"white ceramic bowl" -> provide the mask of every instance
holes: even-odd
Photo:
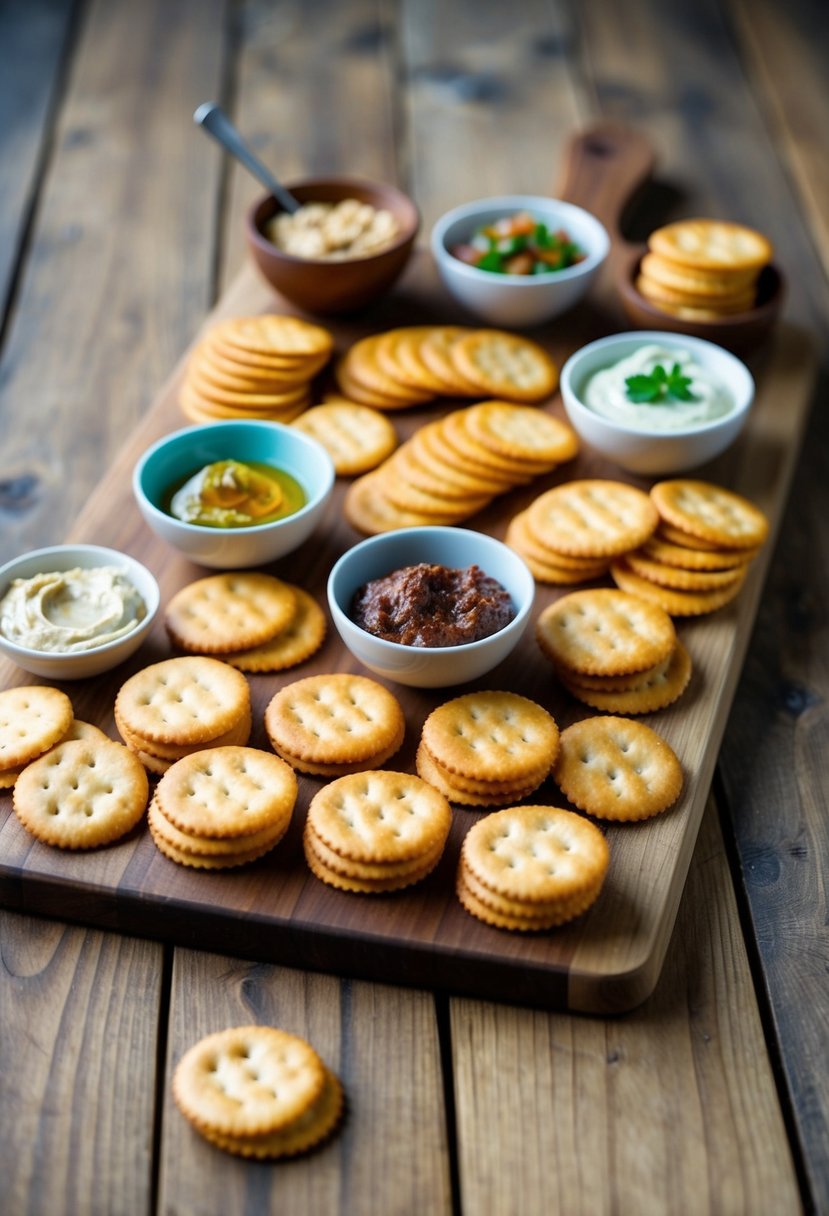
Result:
[[[29,579],[38,574],[79,568],[86,569],[102,566],[114,566],[124,571],[143,599],[147,613],[133,631],[120,638],[79,653],[62,654],[40,651],[20,646],[0,634],[0,651],[26,671],[51,680],[72,680],[95,676],[122,663],[136,651],[150,632],[159,607],[160,597],[158,584],[148,569],[129,555],[116,550],[93,545],[67,544],[32,551],[10,561],[0,568],[0,600],[5,595],[14,579]]]
[[[540,324],[574,306],[585,294],[609,252],[610,239],[603,225],[589,212],[573,204],[534,195],[506,195],[474,201],[452,209],[439,219],[432,230],[431,247],[442,281],[453,296],[474,313],[494,325],[520,328]],[[460,261],[449,250],[458,244],[468,242],[477,230],[501,218],[525,210],[552,229],[563,228],[587,253],[585,260],[572,267],[539,276],[504,275],[483,270]]]
[[[249,419],[237,421],[224,421],[186,428],[166,436],[149,448],[136,465],[133,476],[133,492],[146,523],[163,539],[196,562],[212,568],[233,569],[262,565],[295,550],[309,537],[321,519],[334,486],[335,472],[331,458],[319,443],[295,429],[272,421]],[[307,502],[298,512],[274,522],[242,528],[223,529],[182,522],[163,510],[163,502],[171,487],[211,463],[227,459],[260,461],[279,468],[295,477],[305,491]]]
[[[561,393],[569,420],[582,439],[626,470],[644,475],[662,475],[692,469],[718,456],[735,440],[745,424],[754,398],[754,381],[745,364],[730,352],[705,340],[675,333],[656,331],[634,331],[610,336],[587,344],[569,358],[561,372]],[[696,361],[725,385],[736,403],[732,412],[704,424],[666,432],[634,427],[624,422],[606,419],[584,405],[581,395],[590,376],[630,355],[638,348],[653,342],[670,350],[690,352]]]
[[[514,649],[529,623],[535,592],[534,578],[520,557],[503,543],[481,532],[437,526],[412,528],[371,537],[348,550],[333,567],[328,582],[328,602],[336,628],[351,653],[370,670],[390,680],[416,687],[444,687],[468,682],[490,671]],[[459,569],[476,563],[486,574],[498,580],[510,594],[517,615],[506,627],[489,637],[463,645],[435,648],[409,646],[378,638],[359,627],[349,616],[354,593],[365,583],[399,569],[425,562]]]

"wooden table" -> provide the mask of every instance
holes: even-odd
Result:
[[[827,417],[819,393],[664,970],[654,995],[636,1011],[612,1020],[535,1011],[236,960],[3,911],[0,915],[0,1169],[3,1213],[312,1213],[489,1214],[829,1212],[829,1012],[827,752]],[[638,126],[659,151],[659,180],[630,222],[640,237],[668,215],[724,214],[768,231],[791,283],[786,316],[825,342],[828,329],[829,65],[822,8],[816,0],[686,0],[504,5],[489,3],[179,0],[8,0],[0,11],[0,520],[0,558],[59,540],[243,259],[240,215],[257,188],[192,128],[191,112],[202,99],[219,98],[282,178],[339,169],[400,182],[421,204],[425,232],[449,205],[494,192],[550,190],[569,133],[603,116]],[[340,1136],[316,1156],[278,1167],[244,1164],[211,1149],[194,1136],[170,1102],[169,1061],[204,1031],[256,1020],[305,1033],[345,1079],[349,1116]]]

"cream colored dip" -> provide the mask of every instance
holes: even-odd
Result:
[[[294,213],[279,213],[266,227],[266,235],[281,250],[294,256],[311,259],[342,260],[369,256],[392,243],[398,234],[397,221],[391,212],[354,199],[344,199],[337,203],[312,202],[303,205]]]
[[[146,605],[137,590],[119,568],[107,566],[38,574],[30,579],[16,579],[0,602],[0,632],[10,641],[25,648],[52,653],[70,653],[83,652],[120,638],[134,630],[146,614]]]
[[[697,363],[689,352],[664,348],[654,344],[646,344],[616,364],[592,374],[582,393],[583,403],[596,414],[635,429],[666,432],[700,427],[733,411],[736,403],[726,386]],[[658,402],[635,403],[627,396],[626,379],[635,375],[652,373],[658,363],[669,373],[674,364],[679,364],[683,375],[691,378],[689,389],[695,399],[690,401],[677,400],[671,397]]]

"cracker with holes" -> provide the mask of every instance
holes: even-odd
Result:
[[[542,494],[527,508],[526,519],[527,528],[536,541],[556,553],[586,558],[608,558],[635,548],[644,543],[654,532],[659,522],[659,514],[647,494],[625,483],[601,479],[586,479],[564,483]]]
[[[657,483],[652,487],[651,496],[661,518],[679,532],[720,547],[739,549],[754,549],[764,542],[768,533],[768,520],[762,511],[742,496],[715,484],[688,479],[676,479]]]
[[[310,802],[304,838],[305,856],[313,873],[331,886],[367,894],[402,889],[428,875],[440,859],[451,826],[451,809],[446,799],[418,776],[386,771],[370,771],[341,777],[322,788]]]
[[[643,722],[612,716],[584,720],[569,727],[562,733],[560,750],[553,775],[560,788],[571,803],[595,817],[608,820],[637,821],[652,817],[673,805],[681,793],[683,778],[680,762],[669,744]]]
[[[222,654],[223,661],[244,672],[257,673],[281,671],[295,666],[305,661],[318,651],[326,636],[326,621],[324,613],[314,598],[300,587],[294,587],[295,611],[289,623],[275,638],[256,647],[241,651]]]
[[[577,455],[579,448],[577,436],[568,424],[538,409],[494,400],[482,402],[466,410],[467,426],[472,436],[483,446],[490,451],[508,458],[522,460],[552,468],[559,463],[572,459]]]
[[[396,448],[398,440],[394,426],[384,415],[372,408],[354,403],[333,402],[317,406],[306,412],[292,424],[297,429],[317,440],[330,454],[337,474],[341,476],[354,476],[372,470]]]
[[[536,622],[536,637],[542,652],[565,674],[616,676],[648,670],[669,657],[676,647],[676,633],[670,615],[658,606],[622,591],[600,588],[572,592],[546,608]]]
[[[615,714],[636,715],[653,712],[665,708],[677,700],[685,691],[692,676],[692,663],[689,653],[678,640],[677,645],[667,661],[661,662],[648,671],[624,677],[570,676],[559,669],[558,675],[562,683],[575,698],[594,708]]]
[[[566,922],[582,914],[598,898],[609,864],[609,849],[600,829],[570,811],[550,806],[509,807],[484,817],[469,830],[462,848],[456,883],[458,898],[469,913],[495,927],[520,931],[544,930]]]
[[[265,728],[275,752],[299,771],[326,776],[338,776],[354,771],[379,767],[400,748],[404,738],[405,720],[401,706],[392,693],[375,681],[360,675],[339,673],[309,677],[285,686],[270,701],[265,714]]]
[[[222,654],[254,647],[275,638],[291,622],[296,610],[295,590],[285,582],[267,574],[241,571],[210,576],[187,585],[174,595],[167,606],[165,625],[174,643],[184,650],[197,654]]]
[[[272,754],[248,747],[219,747],[195,753],[172,764],[160,780],[150,808],[149,827],[158,849],[178,864],[205,869],[229,868],[254,860],[275,847],[288,829],[297,795],[297,781],[292,767]]]
[[[44,843],[71,850],[91,848],[111,843],[126,834],[139,822],[146,808],[148,796],[148,780],[141,762],[123,745],[110,741],[79,739],[60,744],[25,768],[15,783],[13,801],[15,813],[25,828]]]
[[[44,686],[20,686],[0,692],[0,771],[15,769],[32,761],[56,744],[68,730],[74,718],[72,704],[68,696],[60,690]]]
[[[124,741],[151,772],[162,773],[176,760],[192,752],[215,746],[242,745],[248,741],[252,724],[249,686],[243,674],[217,659],[201,656],[187,656],[157,663],[143,669],[128,679],[118,692],[115,704],[115,723]]]
[[[274,1027],[247,1026],[220,1031],[199,1041],[181,1058],[173,1077],[173,1096],[182,1113],[201,1135],[223,1150],[245,1157],[266,1159],[292,1156],[318,1145],[334,1130],[343,1112],[343,1091],[338,1079],[307,1041]]]
[[[487,329],[474,331],[462,336],[451,346],[450,355],[453,366],[464,379],[485,395],[516,402],[539,402],[550,396],[558,384],[558,370],[550,357],[538,344],[527,338],[511,332]]]
[[[418,774],[452,801],[462,805],[501,805],[530,794],[543,782],[550,770],[558,750],[558,728],[550,713],[527,698],[508,691],[482,691],[457,697],[433,710],[424,722],[417,762]]]

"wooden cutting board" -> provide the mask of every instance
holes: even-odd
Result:
[[[732,450],[695,474],[734,488],[762,506],[772,521],[772,538],[753,565],[737,601],[709,617],[676,623],[695,665],[691,686],[679,703],[645,720],[669,740],[682,762],[687,781],[681,800],[668,812],[643,824],[607,827],[612,863],[601,898],[583,918],[550,933],[522,935],[492,929],[467,914],[454,896],[454,876],[462,837],[479,814],[457,809],[443,861],[428,879],[407,891],[387,896],[361,896],[335,891],[312,877],[304,862],[300,837],[307,805],[320,781],[303,777],[291,829],[276,851],[250,866],[227,872],[198,872],[175,865],[157,851],[145,826],[114,846],[86,854],[67,854],[34,841],[14,817],[8,793],[0,801],[0,902],[6,907],[265,961],[533,1005],[603,1013],[624,1011],[646,999],[656,983],[668,943],[799,449],[815,373],[816,357],[806,334],[785,323],[751,364],[759,387],[749,426]],[[130,476],[138,456],[158,437],[187,423],[177,406],[178,368],[95,491],[68,539],[111,546],[130,553],[149,566],[160,582],[163,605],[182,585],[206,573],[170,549],[146,528],[132,499]],[[518,691],[548,707],[561,727],[592,713],[570,699],[542,660],[530,630],[509,662],[464,689],[415,690],[389,684],[405,708],[408,738],[390,767],[412,771],[421,724],[434,705],[472,687],[498,687]],[[425,252],[417,254],[391,297],[357,318],[331,323],[340,350],[361,335],[403,324],[470,322],[451,305]],[[341,516],[345,483],[339,482],[323,525],[305,547],[267,569],[307,588],[324,604],[327,573],[338,556],[360,538]],[[117,689],[136,669],[173,654],[161,621],[134,660],[106,676],[65,685],[79,718],[94,722],[118,739],[111,710]],[[539,493],[560,481],[583,476],[617,477],[647,488],[648,480],[632,478],[587,450],[556,474],[499,499],[469,525],[502,537],[509,518]],[[274,692],[291,680],[315,673],[361,670],[331,630],[322,652],[292,672],[250,678],[254,711],[253,745],[268,748],[261,717]],[[612,308],[588,303],[534,334],[560,363],[585,341],[626,326]],[[247,267],[210,318],[290,309]],[[393,418],[402,436],[459,403],[443,402]],[[37,681],[7,661],[0,663],[0,688]],[[531,799],[567,806],[550,780]],[[537,613],[563,592],[539,586]],[[595,299],[610,300],[607,281]],[[558,395],[549,411],[563,414]]]

